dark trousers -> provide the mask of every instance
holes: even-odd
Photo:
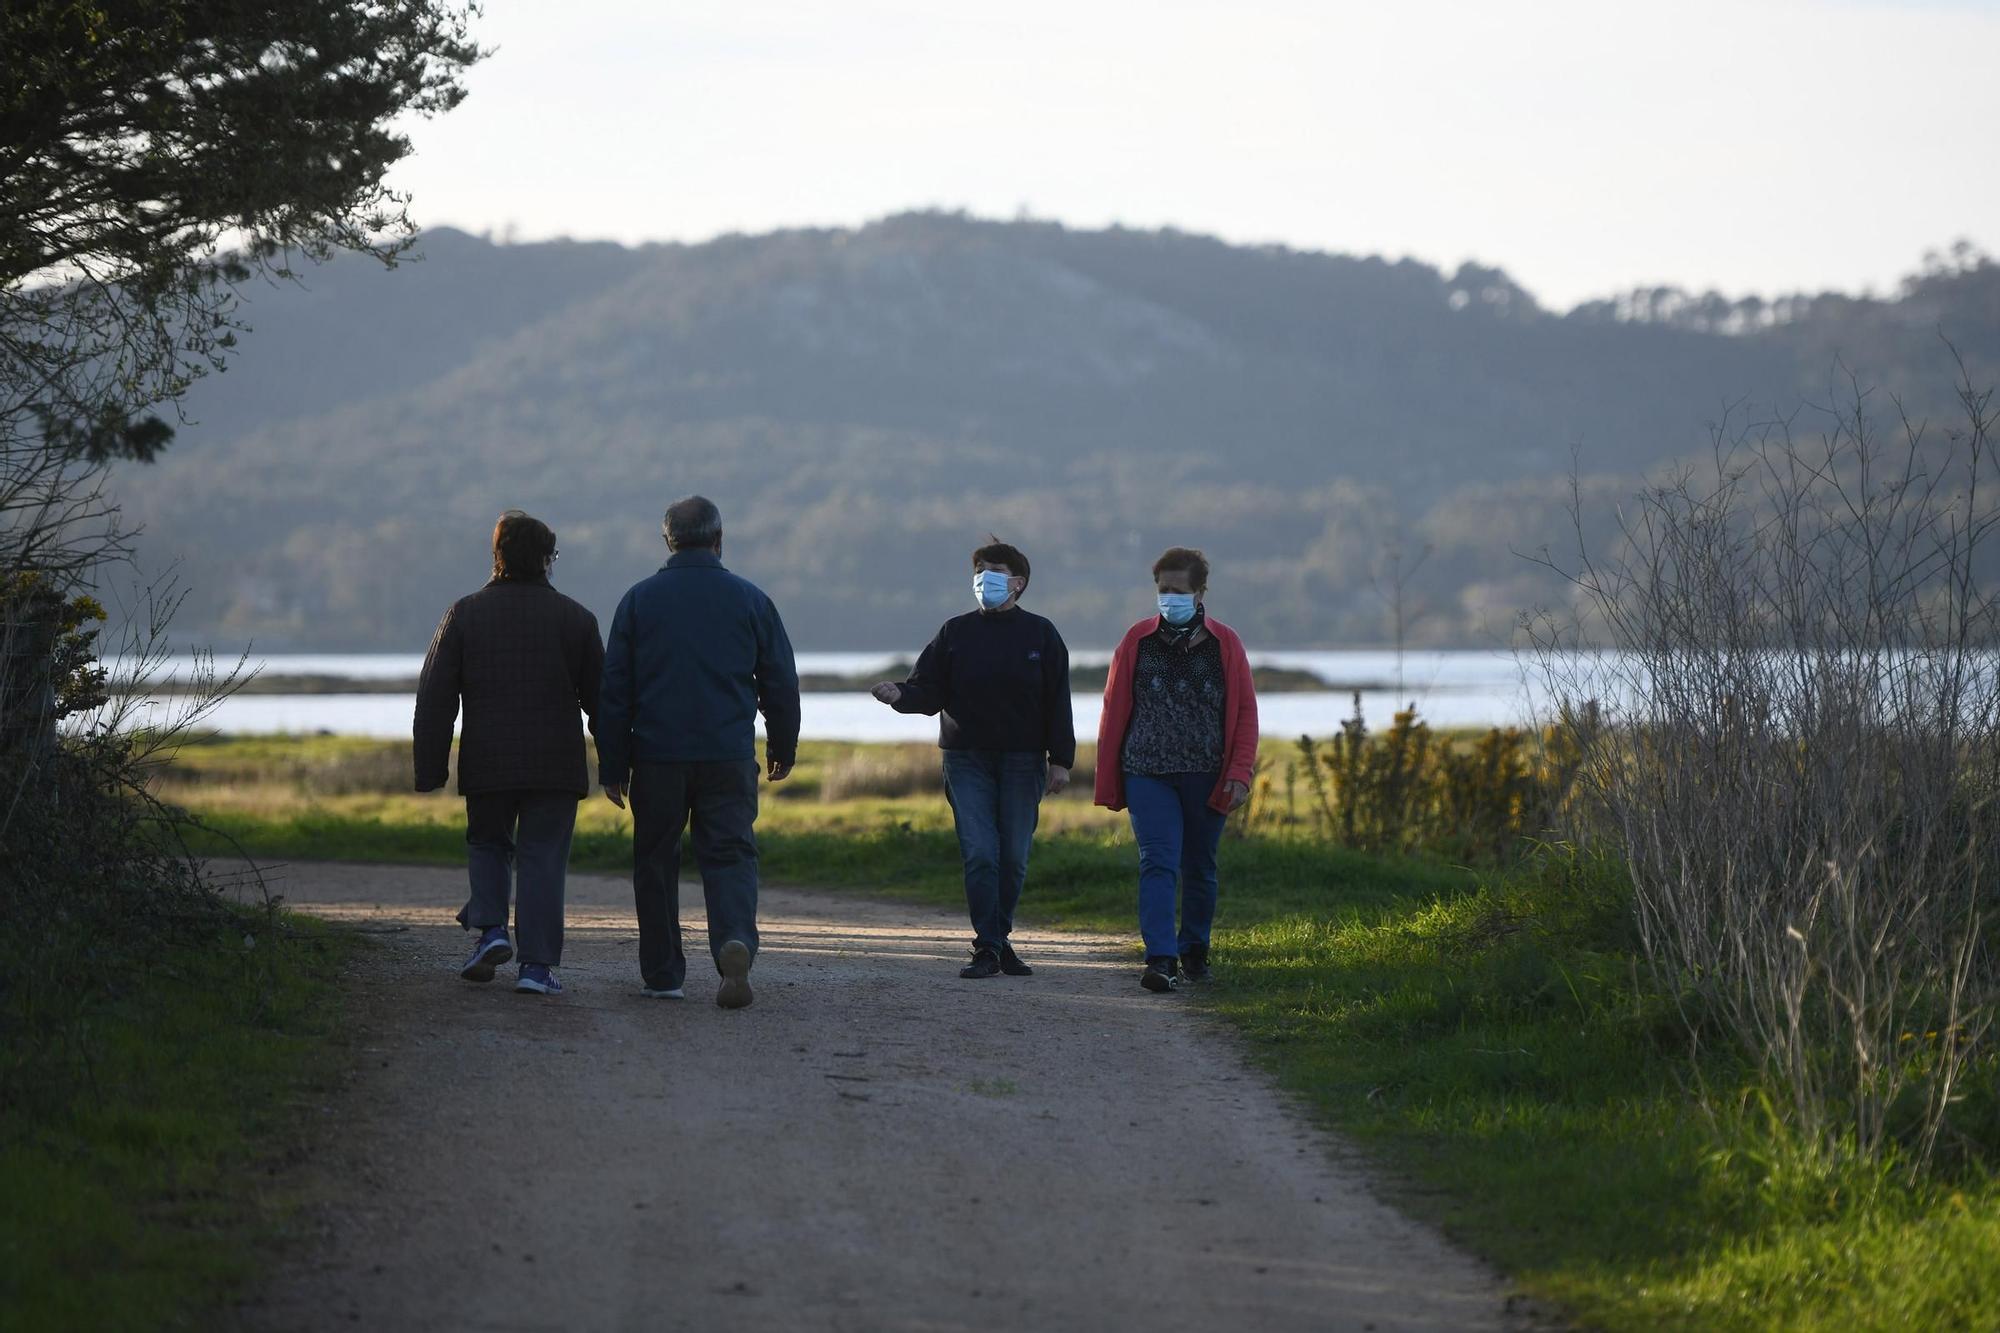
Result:
[[[754,955],[758,947],[757,923],[758,854],[753,832],[757,811],[760,766],[756,760],[634,765],[629,794],[634,824],[634,893],[640,936],[640,967],[645,984],[654,989],[678,989],[685,981],[686,967],[679,910],[679,881],[682,831],[691,824],[694,855],[702,875],[711,956],[731,939],[744,941]]]
[[[1139,917],[1147,957],[1185,954],[1191,945],[1208,946],[1218,897],[1217,852],[1227,817],[1206,804],[1217,783],[1216,773],[1149,776],[1127,773],[1126,796],[1129,817],[1140,852]],[[1180,925],[1175,931],[1176,887],[1179,891]]]
[[[556,966],[561,961],[566,871],[579,799],[573,792],[557,790],[513,790],[466,795],[469,899],[457,918],[469,930],[508,925],[510,898],[514,905],[516,951],[521,962]]]
[[[1008,939],[1025,882],[1028,860],[1048,775],[1041,752],[955,749],[942,752],[945,786],[961,850],[967,906],[975,937],[975,948],[995,950]]]

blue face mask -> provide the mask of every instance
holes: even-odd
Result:
[[[1180,626],[1188,624],[1195,616],[1197,603],[1195,593],[1160,593],[1157,600],[1160,615],[1171,625]]]
[[[1007,601],[1011,591],[1009,574],[991,570],[974,573],[973,586],[976,601],[981,608],[990,610],[999,607]]]

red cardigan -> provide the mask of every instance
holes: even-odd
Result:
[[[1241,640],[1233,630],[1211,617],[1205,620],[1206,630],[1218,640],[1224,672],[1225,704],[1222,771],[1207,804],[1224,813],[1229,803],[1223,785],[1232,779],[1250,788],[1253,778],[1259,734],[1257,706],[1250,667]],[[1117,811],[1125,807],[1125,779],[1121,762],[1122,746],[1133,709],[1133,679],[1139,643],[1158,628],[1158,617],[1152,617],[1131,626],[1114,654],[1107,679],[1099,728],[1094,803]]]

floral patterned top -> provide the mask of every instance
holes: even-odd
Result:
[[[1215,635],[1205,633],[1192,646],[1165,629],[1145,637],[1138,646],[1133,683],[1133,711],[1120,754],[1125,773],[1152,776],[1189,773],[1217,774],[1222,765],[1225,691],[1220,645]]]

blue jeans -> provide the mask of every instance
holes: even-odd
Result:
[[[975,949],[997,950],[1008,938],[1025,881],[1028,859],[1047,777],[1041,752],[949,749],[942,752],[946,795],[952,808],[962,857],[968,911],[975,934]]]
[[[520,961],[554,967],[560,963],[563,948],[566,871],[579,799],[572,790],[509,790],[466,795],[469,897],[457,920],[471,931],[507,925],[512,898],[515,922],[515,943]]]
[[[1218,781],[1217,773],[1150,776],[1126,774],[1127,813],[1141,853],[1138,898],[1140,925],[1147,957],[1178,957],[1191,945],[1208,946],[1218,894],[1217,851],[1227,817],[1206,804]],[[1180,927],[1175,929],[1176,885],[1179,889]]]

